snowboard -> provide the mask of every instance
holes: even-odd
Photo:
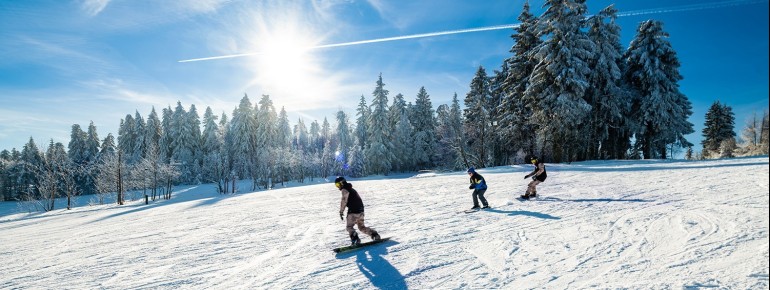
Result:
[[[342,253],[352,251],[361,248],[381,243],[390,240],[390,236],[386,238],[382,238],[379,240],[374,240],[357,245],[353,245],[332,249],[336,253]]]
[[[474,209],[464,210],[463,213],[473,213],[485,210],[491,209],[491,207],[489,207],[487,208]]]
[[[525,198],[521,196],[517,197],[516,199],[523,202],[526,201],[535,200],[537,199],[539,195],[534,197]]]

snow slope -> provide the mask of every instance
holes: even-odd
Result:
[[[224,196],[214,194],[211,184],[178,189],[172,199],[144,204],[138,200],[124,206],[100,205],[42,213],[17,213],[16,203],[0,203],[0,289],[391,289],[554,289],[621,288],[639,289],[696,288],[768,289],[768,175],[767,156],[709,161],[681,161],[661,160],[584,162],[569,164],[547,164],[549,179],[539,187],[540,199],[523,203],[512,198],[524,192],[531,165],[499,167],[479,170],[490,186],[486,195],[493,209],[471,214],[460,213],[472,205],[467,175],[462,172],[413,174],[352,181],[367,205],[367,224],[394,240],[351,253],[336,255],[330,249],[347,244],[347,236],[338,215],[339,192],[330,182]]]

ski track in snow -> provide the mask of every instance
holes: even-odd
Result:
[[[176,191],[171,200],[157,200],[146,206],[140,199],[124,205],[82,205],[71,210],[58,209],[47,213],[17,213],[17,204],[0,202],[0,289],[172,289],[529,289],[533,288],[564,289],[606,288],[643,289],[697,288],[768,289],[768,202],[768,157],[699,161],[644,160],[630,161],[595,161],[566,164],[547,164],[549,179],[538,187],[538,199],[517,201],[529,181],[521,178],[531,170],[531,166],[505,166],[478,170],[491,186],[485,195],[493,208],[470,214],[461,213],[472,206],[471,191],[467,189],[468,177],[462,172],[407,174],[351,181],[366,203],[366,224],[393,240],[337,256],[330,249],[348,244],[345,223],[338,218],[339,192],[331,183],[315,180],[314,184],[230,195],[214,194],[212,185],[188,186]],[[365,242],[370,237],[359,233]]]

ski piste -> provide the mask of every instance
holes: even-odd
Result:
[[[357,245],[353,245],[332,249],[336,253],[342,253],[351,251],[362,248],[368,246],[378,244],[387,241],[391,239],[391,237],[386,237],[388,238],[383,238],[379,240],[375,240],[364,243],[361,243]]]

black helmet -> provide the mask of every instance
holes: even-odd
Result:
[[[342,176],[338,176],[335,180],[335,185],[337,188],[341,188],[347,183],[346,179]]]
[[[533,164],[536,163],[538,158],[536,156],[532,155],[530,155],[527,160],[528,162]]]

